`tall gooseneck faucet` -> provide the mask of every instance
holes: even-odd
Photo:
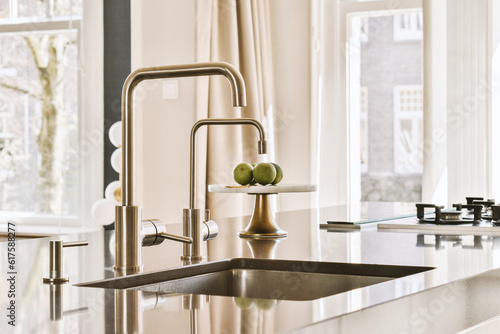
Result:
[[[246,118],[232,118],[230,119],[203,119],[196,122],[192,127],[190,139],[190,187],[189,208],[183,210],[183,230],[184,236],[192,239],[191,244],[184,244],[183,254],[182,259],[187,263],[195,263],[201,261],[203,257],[201,250],[202,234],[202,227],[200,210],[196,208],[196,175],[195,170],[196,148],[196,134],[199,128],[205,125],[252,125],[259,131],[258,154],[267,154],[267,146],[264,128],[261,123],[254,119]],[[209,229],[205,235],[216,235],[218,230],[217,226],[214,222],[210,220],[210,212],[207,208],[205,211],[205,219],[203,227]],[[212,234],[211,229],[215,230]]]
[[[142,207],[135,202],[135,150],[136,128],[134,101],[134,90],[140,82],[155,79],[217,75],[222,75],[226,77],[231,85],[234,107],[246,106],[246,92],[243,78],[237,69],[230,64],[219,62],[212,63],[200,63],[181,65],[150,67],[138,69],[130,74],[125,81],[122,92],[122,131],[123,135],[122,142],[123,157],[122,172],[122,205],[116,207],[115,232],[115,270],[119,271],[124,274],[140,272],[142,265],[142,237],[141,233],[142,219]]]

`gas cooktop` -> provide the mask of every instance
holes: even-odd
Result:
[[[378,225],[378,230],[398,230],[402,231],[407,230],[446,232],[448,234],[479,233],[496,233],[500,234],[500,205],[496,205],[494,199],[485,199],[481,197],[466,197],[466,203],[453,204],[452,208],[444,209],[441,205],[418,203],[415,205],[416,209],[416,216],[409,218],[393,220]]]

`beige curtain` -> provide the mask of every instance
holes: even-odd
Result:
[[[272,57],[270,43],[269,1],[198,0],[196,4],[196,46],[197,62],[220,61],[231,63],[239,69],[245,79],[247,98],[247,106],[243,108],[232,108],[230,87],[224,77],[211,77],[199,78],[197,85],[197,118],[230,118],[245,117],[257,119],[266,127],[266,138],[268,142],[268,155],[263,157],[257,155],[258,132],[253,126],[211,126],[198,134],[198,147],[202,148],[197,153],[199,163],[197,167],[198,193],[197,200],[199,208],[206,199],[205,207],[211,209],[214,218],[219,217],[239,216],[243,214],[250,214],[253,200],[249,195],[204,193],[207,184],[233,184],[232,169],[240,162],[274,161],[273,121],[272,109],[273,103]]]

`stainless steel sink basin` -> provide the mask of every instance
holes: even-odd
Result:
[[[153,272],[133,275],[79,284],[76,286],[85,287],[94,287],[118,289],[131,289],[162,293],[199,294],[254,298],[289,300],[312,300],[387,281],[393,279],[426,271],[435,268],[427,267],[358,264],[327,262],[236,258]]]

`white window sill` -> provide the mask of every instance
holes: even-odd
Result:
[[[92,232],[99,230],[101,228],[85,228],[81,227],[61,226],[52,226],[30,225],[24,224],[22,225],[16,225],[15,228],[16,237],[33,238],[37,238],[53,236],[64,235],[78,234]],[[0,236],[8,236],[9,228],[8,224],[0,223]],[[11,225],[10,227],[12,232],[13,225]]]

